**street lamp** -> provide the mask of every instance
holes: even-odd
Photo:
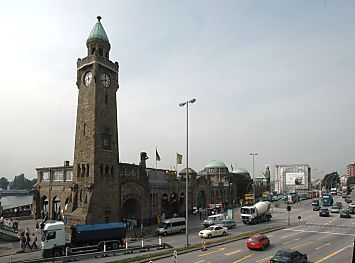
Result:
[[[255,204],[255,167],[254,162],[255,164],[254,160],[256,155],[258,155],[258,153],[250,153],[251,157],[252,155],[253,165],[253,204]]]
[[[185,203],[186,217],[186,231],[185,229],[186,237],[186,246],[187,248],[189,244],[188,239],[188,130],[188,109],[189,103],[193,103],[197,100],[194,98],[190,100],[188,100],[185,102],[179,103],[179,106],[182,107],[186,105],[186,186],[185,191],[186,191],[185,195],[185,199],[186,205]]]

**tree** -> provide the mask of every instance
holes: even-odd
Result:
[[[5,189],[7,189],[7,187],[9,184],[9,182],[7,178],[3,177],[1,177],[0,180],[0,188]]]
[[[35,184],[37,180],[36,179],[30,180],[25,178],[24,174],[19,174],[21,175],[15,176],[13,183],[13,189],[28,189],[28,190],[32,189],[34,184]]]

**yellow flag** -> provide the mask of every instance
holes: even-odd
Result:
[[[176,163],[178,164],[182,164],[182,155],[178,153],[177,152]]]

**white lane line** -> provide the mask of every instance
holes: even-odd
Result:
[[[349,248],[354,244],[349,244],[351,245],[346,246],[343,248],[332,253],[327,256],[320,259],[316,261],[315,262],[315,263],[319,263],[324,261],[330,258],[331,257],[332,257],[343,251],[348,248]]]
[[[294,242],[300,240],[300,238],[299,238],[285,242],[282,243],[285,244],[286,244]]]
[[[201,263],[205,261],[206,260],[202,260],[194,262],[195,263]]]
[[[315,248],[317,250],[326,246],[330,245],[329,241],[328,243],[326,243],[323,245],[319,247]]]
[[[327,234],[338,235],[351,236],[355,236],[355,234],[349,234],[341,233],[327,232],[323,231],[325,232],[318,231],[304,230],[288,229],[283,229],[284,231],[286,230],[291,231],[289,230],[294,231],[308,233],[314,233]]]
[[[286,236],[281,237],[281,239],[282,239],[292,236],[299,234],[300,233],[293,233],[295,234],[291,234]]]

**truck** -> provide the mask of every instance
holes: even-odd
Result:
[[[322,196],[322,205],[325,206],[332,206],[333,204],[333,195],[330,193],[323,193]]]
[[[333,195],[337,195],[337,188],[331,188],[330,193]]]
[[[241,209],[241,219],[244,224],[254,224],[267,221],[270,221],[272,216],[271,214],[270,207],[270,203],[266,201],[261,201],[252,206],[243,206]]]
[[[41,241],[42,249],[42,255],[44,258],[55,257],[59,257],[65,255],[69,255],[102,251],[106,248],[106,250],[113,250],[118,249],[120,245],[123,246],[123,241],[126,235],[126,226],[123,222],[119,222],[98,224],[77,225],[71,227],[71,234],[70,238],[66,235],[64,223],[60,221],[52,223],[47,223],[44,228]]]

